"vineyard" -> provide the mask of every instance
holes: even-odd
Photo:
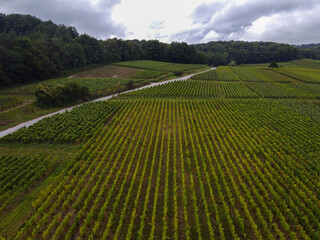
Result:
[[[166,97],[181,98],[197,97],[201,98],[206,97],[214,97],[237,98],[255,98],[259,96],[250,90],[244,83],[240,82],[223,82],[201,81],[191,81],[176,81],[168,83],[131,92],[125,93],[120,94],[120,97]]]
[[[280,102],[280,103],[289,107],[296,112],[297,112],[306,116],[315,121],[320,123],[320,103],[319,101],[299,100],[289,100],[287,99]]]
[[[278,63],[279,67],[282,68],[301,68],[316,69],[320,69],[320,62],[319,60],[307,59],[298,59],[300,60],[295,60],[288,62],[282,62]],[[246,67],[252,67],[267,68],[269,65],[269,63],[261,64],[245,64]]]
[[[229,67],[220,67],[216,70],[213,70],[209,71],[199,74],[194,75],[191,79],[196,80],[207,80],[226,81],[239,81],[239,78],[233,72]]]
[[[291,71],[281,69],[277,71],[279,72],[290,77],[295,78],[301,81],[309,83],[320,83],[320,73],[319,71],[309,70],[300,71],[298,70],[289,70]]]
[[[99,102],[93,102],[85,104],[75,108],[69,112],[62,114],[57,114],[49,118],[47,118],[27,128],[23,128],[0,139],[0,142],[19,142],[23,143],[40,142],[46,142],[67,143],[71,142],[74,143],[87,140],[92,137],[93,134],[97,128],[99,129],[103,127],[105,123],[122,104],[121,102],[116,102],[108,101],[107,103]]]
[[[147,71],[142,71],[131,76],[132,79],[154,79],[159,77],[164,76],[168,73],[165,72],[157,71],[145,70]]]
[[[46,159],[42,156],[26,156],[22,157],[14,156],[4,156],[0,157],[0,212],[6,208],[12,201],[24,192],[35,183],[42,177],[46,175],[58,162],[54,159]]]
[[[60,179],[44,192],[34,205],[34,213],[17,233],[17,239],[71,239],[75,238],[104,239],[152,239],[156,238],[191,239],[289,239],[319,239],[320,204],[318,183],[319,185],[320,164],[314,161],[320,149],[319,141],[320,133],[319,124],[292,111],[287,107],[271,100],[150,100],[126,101],[122,111],[118,111],[106,128],[97,130],[92,139],[85,144],[80,152]]]
[[[191,64],[183,64],[173,63],[163,62],[144,60],[136,60],[138,61],[134,61],[122,62],[114,64],[115,65],[124,67],[128,67],[144,69],[160,71],[167,71],[171,72],[176,71],[186,71],[198,69],[207,67],[207,65]]]
[[[187,239],[320,239],[320,84],[316,82],[320,75],[318,70],[311,69],[285,68],[275,69],[243,67],[220,67],[214,70],[194,75],[191,79],[164,83],[160,85],[122,93],[107,101],[85,103],[68,112],[49,117],[27,128],[23,128],[0,139],[0,149],[10,149],[10,153],[1,153],[0,161],[0,235],[9,239]],[[9,213],[37,184],[41,184],[56,169],[60,170],[29,206],[29,210],[24,216],[14,216]],[[139,72],[136,77],[145,74],[144,78],[178,65],[147,61],[120,62],[120,65],[147,69]],[[68,158],[60,159],[63,151],[55,155],[53,149],[70,149],[74,151]],[[21,154],[21,146],[43,149],[39,153]],[[10,232],[2,226],[13,226]],[[17,218],[21,222],[14,227]],[[10,154],[17,149],[17,155]]]

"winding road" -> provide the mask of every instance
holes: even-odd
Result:
[[[67,111],[69,111],[76,107],[81,105],[87,103],[87,102],[67,108],[63,109],[47,115],[28,121],[20,124],[16,126],[0,132],[0,138],[4,136],[14,132],[21,128],[30,126],[45,118],[52,116],[56,114],[63,113]],[[142,89],[156,86],[168,83],[169,82],[179,81],[183,81],[188,79],[197,74],[209,71],[215,69],[214,67],[207,70],[188,75],[183,77],[169,80],[150,84],[145,86],[122,92],[121,93],[131,92],[134,91]],[[118,94],[114,94],[108,96],[92,100],[92,102],[101,101],[107,100],[112,98],[113,97],[118,96]]]

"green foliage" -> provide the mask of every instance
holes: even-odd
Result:
[[[17,105],[18,104],[22,102],[20,101],[15,97],[11,96],[0,96],[0,111],[2,111],[6,109],[10,108]]]
[[[238,76],[234,74],[234,73],[230,67],[218,67],[217,69],[194,75],[191,79],[196,80],[208,80],[227,81],[239,81],[239,80]]]
[[[168,72],[181,71],[186,71],[198,69],[206,67],[206,65],[196,64],[181,64],[165,62],[154,61],[146,60],[138,60],[136,61],[122,62],[114,64],[115,65],[119,66],[128,67],[138,68],[151,70]]]
[[[319,122],[320,124],[320,102],[318,101],[299,100],[287,99],[286,100],[282,100],[280,103],[291,108],[293,110],[310,118],[315,121]]]
[[[232,60],[239,64],[264,63],[274,61],[281,62],[285,62],[293,60],[297,60],[299,55],[299,50],[295,47],[291,45],[287,44],[282,44],[271,42],[255,42],[233,41],[211,41],[211,42],[200,44],[196,44],[195,46],[197,50],[205,53],[208,61],[208,64],[214,66],[228,65]]]
[[[92,136],[96,129],[101,128],[108,119],[122,106],[122,102],[116,102],[108,101],[107,103],[101,102],[93,102],[81,105],[68,112],[61,114],[57,114],[51,117],[49,117],[27,128],[23,128],[0,139],[1,142],[14,142],[29,143],[33,142],[40,143],[44,142],[67,143],[83,142]]]
[[[305,69],[302,68],[298,69],[283,69],[275,70],[278,72],[295,79],[308,83],[320,83],[320,71],[315,69]]]
[[[50,107],[61,106],[75,101],[79,99],[83,99],[84,97],[88,97],[89,93],[89,89],[87,87],[81,86],[76,82],[69,82],[62,84],[58,84],[54,86],[38,85],[36,89],[35,90],[35,96],[37,97],[37,101],[40,106]]]
[[[320,62],[319,60],[307,59],[301,59],[292,61],[291,62],[297,66],[299,66],[303,68],[320,69]]]
[[[279,68],[278,64],[276,63],[278,62],[273,61],[271,62],[270,63],[268,67],[269,68]]]
[[[229,66],[236,66],[237,65],[235,61],[233,60],[229,62],[228,65]]]
[[[193,80],[218,80],[218,75],[216,70],[211,70],[209,71],[193,75],[191,78]]]
[[[137,73],[130,77],[133,79],[153,79],[161,77],[167,75],[168,73],[161,71],[145,70],[147,71],[142,71]]]
[[[104,128],[96,129],[96,133],[83,145],[76,158],[71,161],[68,168],[45,190],[33,205],[33,212],[13,237],[17,239],[45,239],[49,238],[64,239],[72,239],[78,236],[93,239],[140,239],[160,237],[164,239],[176,239],[181,236],[187,239],[240,239],[244,238],[257,239],[285,239],[287,235],[294,239],[319,239],[320,210],[319,212],[318,183],[320,166],[317,160],[320,149],[318,140],[320,136],[319,123],[273,100],[253,99],[139,99],[141,100],[123,100],[123,108],[114,115]]]
[[[126,83],[127,90],[128,88],[130,90],[135,88],[134,81],[130,80]]]
[[[184,98],[210,98],[214,97],[237,98],[257,98],[258,96],[256,93],[251,91],[244,83],[240,82],[224,82],[200,81],[196,81],[191,80],[187,81],[176,81],[167,83],[152,87],[148,87],[143,89],[131,92],[125,93],[120,94],[120,97],[161,97]]]
[[[189,45],[185,43],[174,42],[170,44],[161,43],[157,40],[141,41],[126,41],[119,39],[98,40],[86,34],[79,35],[77,31],[74,27],[67,27],[63,25],[57,25],[50,21],[44,22],[30,15],[9,14],[1,16],[0,39],[0,85],[1,87],[17,83],[31,82],[56,77],[62,73],[89,65],[96,64],[109,64],[115,62],[142,59],[182,63],[199,63],[203,64],[206,62],[203,54],[198,52],[193,45]]]
[[[56,166],[58,160],[54,159],[46,158],[43,156],[33,155],[35,156],[26,156],[22,157],[16,156],[4,156],[0,157],[0,213],[8,206],[18,197],[21,195],[40,180],[43,177]]]
[[[183,75],[183,71],[179,70],[174,70],[173,73],[175,76],[182,76]]]
[[[299,91],[294,88],[291,87],[295,85],[287,84],[274,83],[260,82],[249,82],[247,83],[246,83],[250,88],[259,94],[263,97],[280,98],[293,98],[302,97],[306,97],[309,95],[305,95],[300,91]]]

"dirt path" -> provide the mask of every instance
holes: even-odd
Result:
[[[33,100],[28,100],[18,105],[13,107],[14,108],[10,108],[0,112],[1,113],[9,112],[10,111],[14,109],[19,108],[31,103],[36,102]]]
[[[85,103],[81,104],[77,105],[67,108],[61,110],[44,116],[25,122],[20,124],[16,126],[0,132],[0,138],[4,136],[14,132],[21,128],[26,127],[28,127],[43,119],[54,115],[59,113],[63,113],[67,111],[69,111],[76,107],[81,105]],[[152,87],[168,83],[169,82],[180,81],[184,81],[190,78],[194,75],[205,72],[215,69],[216,68],[212,68],[207,70],[189,75],[179,78],[169,80],[161,82],[156,83],[152,83],[148,85],[130,90],[122,92],[122,93],[135,91],[138,90],[150,87]],[[92,102],[108,100],[115,96],[119,95],[118,94],[114,94],[112,95],[93,100],[92,101]]]

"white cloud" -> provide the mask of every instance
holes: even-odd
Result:
[[[87,33],[98,38],[104,38],[115,37],[129,39],[157,39],[164,42],[179,41],[194,43],[221,40],[274,41],[292,43],[302,43],[319,42],[320,28],[320,4],[319,0],[225,0],[102,0],[75,0],[71,1],[65,0],[1,0],[1,10],[7,13],[22,13],[34,15],[44,20],[50,19],[59,24],[72,25],[76,27],[80,33]]]
[[[116,22],[124,24],[127,28],[127,38],[147,39],[154,38],[160,35],[167,36],[159,39],[166,42],[170,41],[169,36],[181,31],[193,28],[193,21],[190,16],[198,4],[209,2],[211,2],[206,0],[202,1],[190,0],[134,0],[122,0],[121,4],[117,5],[114,10],[112,16]],[[149,27],[154,23],[158,23],[162,22],[161,30]]]
[[[43,20],[51,20],[58,24],[62,24],[75,26],[80,33],[85,33],[100,38],[108,38],[112,36],[124,37],[125,31],[125,26],[114,22],[111,16],[112,11],[115,5],[119,4],[121,0],[71,0],[73,1],[65,0],[20,0],[1,0],[1,9],[3,12],[8,14],[13,13],[30,14],[42,19]]]

